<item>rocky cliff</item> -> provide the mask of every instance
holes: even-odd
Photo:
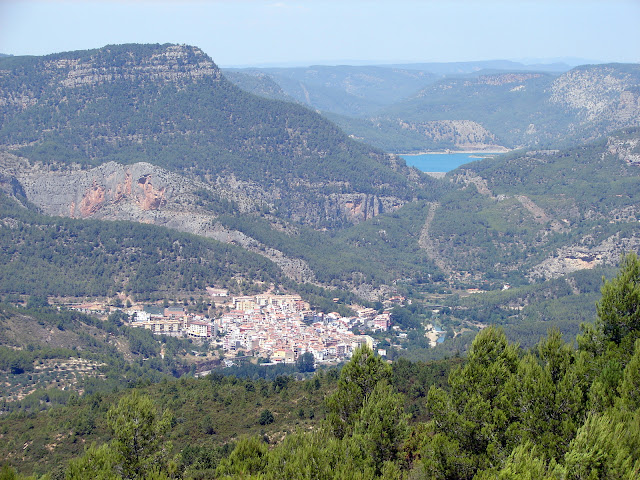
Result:
[[[481,281],[488,274],[494,278],[507,278],[517,273],[531,281],[551,279],[579,270],[616,265],[623,253],[640,250],[640,170],[638,162],[640,132],[639,128],[628,128],[597,142],[569,149],[528,151],[506,155],[467,166],[449,173],[446,178],[459,188],[440,199],[438,208],[431,208],[423,229],[420,245],[428,255],[452,280]]]
[[[485,149],[500,146],[510,149],[567,146],[593,140],[621,128],[640,125],[640,66],[636,64],[609,64],[578,67],[560,75],[554,75],[543,72],[512,72],[444,78],[423,88],[412,96],[372,114],[367,120],[337,118],[346,131],[374,145],[398,152],[455,149]]]
[[[426,139],[433,144],[438,145],[449,145],[454,149],[458,150],[479,151],[507,151],[504,147],[498,144],[496,137],[479,123],[469,120],[443,120],[420,123],[413,123],[400,120],[399,125],[401,128],[419,133]]]
[[[233,196],[247,210],[255,209],[260,202],[260,198],[251,198],[241,192],[243,186],[238,182],[219,183],[219,189],[200,182],[194,182],[176,174],[146,163],[125,165],[109,162],[89,170],[75,169],[52,170],[47,166],[33,165],[21,158],[5,154],[1,157],[0,166],[21,188],[27,199],[48,215],[109,220],[125,220],[158,225],[215,239],[223,242],[241,245],[248,250],[265,256],[279,265],[287,276],[298,282],[313,282],[315,278],[313,273],[303,260],[288,257],[278,250],[262,244],[241,232],[231,230],[216,222],[216,215],[198,206],[198,191],[205,189],[217,195]]]

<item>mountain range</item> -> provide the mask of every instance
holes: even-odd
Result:
[[[250,69],[229,71],[231,80],[259,95],[281,98],[286,95],[295,101],[321,111],[352,136],[388,151],[405,153],[447,149],[475,151],[568,145],[592,140],[620,128],[637,124],[640,98],[637,87],[640,76],[640,67],[636,64],[610,64],[586,65],[573,68],[536,68],[510,62],[487,62],[472,64],[423,64],[377,67],[315,67],[291,69]],[[278,84],[279,90],[266,86],[269,82]]]
[[[521,478],[636,478],[640,468],[638,273],[640,262],[634,253],[625,257],[619,275],[610,281],[622,254],[640,250],[640,129],[638,65],[583,66],[565,71],[523,71],[513,64],[483,65],[493,71],[457,72],[431,71],[399,67],[326,67],[311,71],[223,72],[196,46],[168,45],[119,45],[40,57],[0,57],[0,449],[2,478],[124,478]],[[100,298],[101,309],[133,300],[218,316],[231,308],[206,301],[211,286],[226,288],[232,296],[269,292],[297,292],[315,309],[348,317],[350,305],[387,313],[395,328],[374,335],[380,351],[361,345],[342,369],[324,368],[313,376],[313,354],[298,352],[299,363],[269,367],[238,350],[226,354],[207,342],[153,335],[149,329],[128,327],[128,315],[116,308],[102,319],[59,305]],[[410,167],[391,151],[428,146],[510,150],[503,154],[470,162],[437,179]],[[447,340],[433,348],[427,340],[427,324],[443,328]],[[351,346],[327,339],[326,349]],[[352,138],[368,136],[377,147]],[[238,366],[216,370],[221,362]]]

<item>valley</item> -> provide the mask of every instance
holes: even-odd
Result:
[[[547,105],[536,114],[542,123],[551,105],[562,106],[564,122],[573,117],[576,146],[539,149],[541,136],[525,140],[534,146],[465,165],[435,178],[407,165],[401,158],[354,141],[321,116],[291,103],[252,95],[234,86],[208,57],[195,47],[168,45],[124,45],[89,51],[58,54],[41,59],[4,58],[2,119],[0,164],[3,190],[20,203],[53,217],[153,225],[206,238],[261,257],[269,264],[269,282],[305,296],[303,284],[325,292],[325,299],[340,291],[371,304],[399,293],[478,290],[489,291],[547,281],[579,270],[614,266],[622,254],[638,248],[637,178],[638,128],[615,129],[634,122],[633,89],[638,80],[633,65],[580,67],[562,72],[528,72],[517,66],[510,72],[468,71],[461,78],[406,68],[325,67],[309,77],[311,70],[233,71],[229,76],[240,85],[252,75],[254,89],[268,80],[286,90],[285,76],[300,83],[315,78],[306,88],[323,86],[363,98],[377,98],[392,85],[404,85],[385,99],[384,109],[402,111],[406,119],[426,98],[436,110],[455,97],[469,115],[464,117],[447,107],[434,122],[450,122],[458,137],[477,112],[525,106],[509,99],[513,95],[526,95],[532,105]],[[205,295],[206,281],[185,281],[195,291],[176,289],[145,293],[142,297],[178,300],[186,295]],[[114,277],[100,295],[112,296],[115,291],[139,291],[139,275]],[[225,281],[210,275],[212,282],[243,294],[242,284],[261,289],[250,277],[225,274]],[[486,132],[468,143],[468,147],[503,148],[484,141],[499,134]],[[613,132],[597,141],[592,127],[595,111],[603,112],[599,128]],[[538,96],[550,89],[554,95],[545,100]],[[576,99],[597,97],[597,105]],[[22,92],[22,104],[13,90]],[[29,292],[9,289],[8,294]]]

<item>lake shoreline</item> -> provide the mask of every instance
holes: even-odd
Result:
[[[496,150],[472,151],[460,150],[438,151],[429,151],[409,153],[392,153],[392,155],[401,156],[407,156],[430,155],[434,155],[461,154],[466,154],[473,155],[475,154],[480,155],[485,154],[492,155],[503,154],[509,152],[509,149],[499,150],[501,151]]]

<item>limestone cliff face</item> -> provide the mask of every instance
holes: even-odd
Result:
[[[640,167],[640,138],[622,138],[618,136],[609,137],[607,141],[607,152],[614,155],[620,159],[631,165],[634,165]]]
[[[5,89],[0,81],[0,107],[8,107],[23,110],[38,104],[44,91],[53,88],[59,90],[101,85],[119,81],[128,81],[143,85],[149,82],[183,84],[207,77],[220,80],[221,74],[217,66],[198,48],[185,45],[158,46],[151,51],[136,55],[133,51],[122,54],[122,46],[107,47],[78,56],[65,54],[59,54],[46,57],[44,62],[33,66],[48,84],[44,90],[41,85],[23,84],[18,91],[12,88],[10,81]],[[0,79],[11,72],[0,70]]]
[[[580,118],[587,122],[612,122],[610,129],[636,124],[640,115],[640,92],[637,87],[640,73],[637,68],[627,71],[607,65],[576,68],[562,75],[552,83],[550,102],[578,110]]]
[[[129,80],[140,82],[148,80],[177,83],[204,77],[220,78],[220,72],[216,66],[199,48],[183,45],[174,45],[145,57],[136,58],[132,53],[123,58],[119,57],[116,63],[111,60],[107,61],[110,48],[106,47],[86,60],[77,59],[52,59],[45,63],[46,68],[53,71],[64,72],[64,76],[60,82],[62,86],[70,88],[107,83],[119,80]]]
[[[489,75],[483,75],[478,78],[478,83],[481,84],[492,85],[497,86],[514,83],[521,83],[532,79],[539,78],[543,76],[541,73],[522,73],[517,72],[513,73],[509,73]]]
[[[37,168],[19,170],[16,176],[30,201],[42,208],[44,212],[51,215],[66,216],[77,218],[102,217],[110,214],[127,205],[129,209],[137,207],[140,211],[157,210],[167,204],[167,197],[173,197],[182,192],[189,192],[188,183],[178,175],[172,174],[158,167],[145,163],[141,163],[125,166],[110,162],[89,170],[44,171]]]
[[[92,187],[86,189],[80,203],[79,210],[80,214],[84,218],[91,216],[101,208],[105,199],[105,187],[96,184],[95,179]],[[72,202],[70,209],[72,216],[75,214],[75,202]]]
[[[357,224],[370,219],[380,214],[394,211],[402,206],[405,202],[395,197],[380,196],[361,193],[350,193],[340,194],[334,193],[324,196],[323,201],[311,203],[300,202],[294,209],[291,216],[292,220],[314,226],[329,223],[338,223]]]
[[[545,279],[556,278],[580,270],[594,268],[601,265],[617,265],[622,255],[632,251],[637,251],[640,247],[640,238],[635,236],[622,238],[619,234],[615,234],[597,245],[590,246],[583,242],[583,244],[571,245],[559,248],[553,257],[549,258],[532,268],[528,275],[530,279],[541,278]]]
[[[154,188],[150,173],[138,179],[137,186],[141,190],[141,194],[136,201],[142,210],[156,210],[167,202],[164,197],[166,186],[158,189]]]
[[[0,170],[14,177],[27,198],[49,215],[68,216],[75,218],[95,218],[126,219],[136,221],[150,221],[151,212],[171,212],[175,216],[200,211],[197,191],[207,191],[219,198],[234,202],[240,212],[249,213],[259,211],[265,207],[276,208],[277,203],[284,194],[279,188],[265,189],[258,184],[239,180],[232,174],[204,183],[144,162],[127,165],[109,162],[88,170],[31,164],[25,160],[14,156],[5,156],[0,165]],[[307,191],[312,199],[299,194],[291,209],[290,220],[314,226],[321,224],[355,224],[401,207],[406,202],[395,197],[358,193],[339,193],[323,194],[324,184],[307,184]]]
[[[89,170],[74,169],[56,170],[40,165],[31,165],[26,160],[4,153],[0,158],[0,169],[6,173],[6,184],[18,188],[28,200],[50,215],[109,220],[125,220],[153,224],[215,239],[227,243],[238,244],[250,251],[263,255],[276,263],[288,277],[300,282],[315,282],[315,274],[303,260],[289,257],[276,249],[261,243],[241,232],[228,229],[217,222],[214,214],[198,207],[196,190],[207,190],[220,196],[235,200],[241,210],[250,211],[257,208],[265,202],[265,194],[256,191],[256,187],[241,182],[232,177],[228,179],[220,179],[213,185],[194,181],[147,163],[124,165],[110,162]],[[251,198],[244,190],[251,192],[256,196]]]

